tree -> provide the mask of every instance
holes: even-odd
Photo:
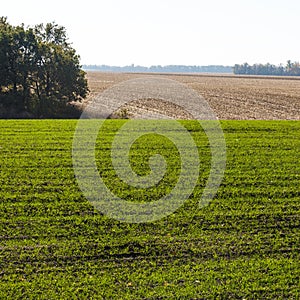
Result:
[[[291,60],[288,60],[287,63],[286,67],[283,67],[283,65],[276,66],[269,63],[265,64],[255,64],[251,66],[249,64],[245,63],[241,65],[236,64],[233,69],[235,75],[236,74],[261,75],[291,76],[300,76],[300,66],[299,62],[294,62],[293,64]]]
[[[49,23],[44,26],[43,24],[37,25],[34,30],[36,36],[38,41],[38,52],[36,65],[37,67],[36,74],[33,87],[36,91],[39,106],[38,110],[40,114],[46,113],[49,108],[57,107],[60,104],[65,105],[73,101],[80,101],[81,99],[86,97],[88,90],[84,72],[82,71],[80,66],[79,57],[74,49],[68,44],[65,28],[53,23]]]
[[[7,18],[0,18],[0,67],[1,73],[0,80],[1,92],[7,95],[6,100],[11,102],[11,104],[17,105],[21,104],[19,102],[21,94],[19,92],[22,79],[22,72],[25,68],[23,61],[23,54],[25,51],[25,32],[23,26],[14,27],[10,26],[7,22]],[[10,94],[13,97],[9,97]]]
[[[14,27],[7,23],[7,19],[2,17],[0,21],[0,101],[23,111],[29,111],[37,116],[55,116],[61,111],[67,108],[70,103],[76,101],[80,101],[85,98],[88,92],[87,81],[85,77],[85,73],[81,69],[79,57],[68,41],[65,28],[54,23],[42,24],[38,25],[33,28],[24,28],[24,25]]]
[[[4,93],[6,88],[9,84],[9,79],[8,72],[9,74],[8,59],[7,54],[9,51],[9,42],[8,37],[6,33],[8,31],[9,27],[6,18],[1,17],[3,18],[0,18],[0,93],[2,94]],[[1,96],[0,100],[2,100],[3,101]]]

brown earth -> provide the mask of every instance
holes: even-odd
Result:
[[[131,79],[147,76],[158,76],[175,80],[185,84],[196,91],[205,98],[219,119],[248,120],[254,119],[269,120],[300,120],[300,78],[294,77],[241,76],[225,75],[212,75],[204,74],[198,75],[182,74],[178,75],[172,74],[140,74],[89,72],[87,74],[89,85],[91,91],[88,101],[92,100],[94,96],[108,88],[120,82]],[[124,106],[114,113],[113,117],[121,117],[140,118],[144,116],[166,114],[168,117],[186,119],[190,116],[179,107],[169,103],[155,99],[140,99]]]

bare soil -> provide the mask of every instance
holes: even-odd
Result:
[[[244,120],[300,120],[300,78],[293,77],[242,76],[201,74],[197,75],[183,74],[138,74],[116,73],[88,72],[87,74],[89,85],[91,92],[87,101],[91,101],[95,95],[116,84],[123,81],[144,76],[159,76],[176,80],[187,85],[205,98],[219,119]],[[150,116],[165,115],[171,118],[186,119],[191,118],[188,114],[178,106],[166,102],[159,99],[141,99],[125,105],[113,114],[113,117],[145,118]]]

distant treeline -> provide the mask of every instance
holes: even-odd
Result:
[[[83,70],[93,70],[107,72],[127,72],[162,73],[229,73],[233,74],[233,67],[231,66],[214,65],[206,66],[197,66],[175,65],[170,65],[164,66],[158,65],[147,67],[131,64],[133,65],[126,66],[120,67],[122,66],[95,65],[83,65]]]
[[[252,66],[247,63],[241,64],[242,65],[236,64],[233,69],[234,74],[256,75],[265,75],[286,76],[300,76],[300,66],[299,62],[291,62],[290,59],[284,67],[282,64],[278,66],[267,63],[268,64],[256,64],[252,65]]]

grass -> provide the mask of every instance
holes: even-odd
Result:
[[[1,157],[0,184],[0,298],[7,299],[166,299],[300,299],[299,283],[300,173],[300,122],[286,121],[223,121],[222,125],[227,143],[227,167],[222,184],[214,200],[207,206],[199,210],[197,205],[205,184],[209,162],[209,149],[207,141],[201,129],[192,121],[182,122],[193,136],[198,146],[201,162],[201,175],[190,199],[173,214],[157,222],[144,224],[128,224],[112,220],[95,209],[85,198],[77,185],[72,163],[72,144],[76,121],[56,120],[38,121],[0,121],[0,153]],[[127,200],[138,199],[146,202],[159,198],[175,184],[180,162],[175,147],[161,137],[146,136],[133,145],[131,156],[133,168],[139,174],[149,174],[147,158],[155,152],[167,155],[168,168],[167,174],[157,187],[147,190],[132,189],[118,179],[111,165],[109,148],[113,137],[124,121],[120,120],[108,120],[97,142],[97,165],[106,183],[120,196]]]

